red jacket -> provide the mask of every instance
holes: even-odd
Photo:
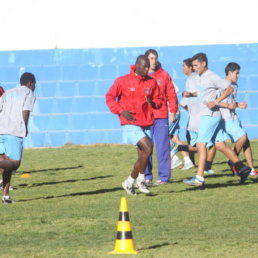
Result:
[[[135,74],[135,65],[131,66],[130,74],[123,76],[117,78],[114,83],[109,90],[106,95],[106,103],[113,114],[118,114],[120,119],[121,125],[129,124],[144,127],[152,125],[154,122],[153,108],[146,102],[146,96],[148,95],[152,100],[155,105],[154,109],[155,108],[159,108],[161,105],[161,101],[158,88],[155,80],[148,76],[146,77],[142,77]],[[135,121],[128,121],[121,115],[122,111],[132,111],[132,115],[135,119]]]
[[[171,113],[177,113],[178,107],[178,102],[176,93],[174,87],[173,82],[171,78],[167,72],[161,68],[160,68],[152,74],[152,77],[156,80],[160,90],[160,94],[162,99],[162,107],[153,111],[155,119],[160,118],[168,118],[168,103],[169,105],[169,109]]]

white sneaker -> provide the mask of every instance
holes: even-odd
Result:
[[[129,195],[133,195],[133,196],[137,195],[134,190],[133,186],[131,187],[128,186],[126,181],[124,181],[123,183],[122,181],[122,186],[127,193]]]
[[[149,190],[147,185],[146,185],[145,181],[141,182],[138,182],[136,179],[136,184],[140,192],[147,194],[151,193],[150,192],[150,190]]]
[[[177,160],[172,160],[171,163],[171,169],[174,169],[179,166],[183,164],[181,160],[179,159]]]
[[[215,174],[215,171],[211,169],[209,170],[205,170],[204,173],[206,175],[210,175]]]
[[[186,162],[183,167],[182,170],[187,170],[194,167],[194,164],[191,162]]]

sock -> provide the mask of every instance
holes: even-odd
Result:
[[[204,182],[204,178],[197,175],[196,174],[196,178],[201,182]]]
[[[187,157],[184,157],[184,162],[187,163],[192,163],[191,158],[190,160],[189,156],[185,156]]]
[[[139,173],[137,179],[138,182],[144,182],[145,180],[145,174],[143,174]]]
[[[172,161],[175,161],[179,160],[179,159],[177,155],[174,155],[172,159]]]
[[[240,161],[235,163],[234,164],[234,165],[238,173],[240,170],[240,169],[244,167],[243,163]]]
[[[206,160],[205,165],[205,166],[204,170],[207,171],[211,169],[212,163],[211,161]]]
[[[128,185],[130,187],[132,187],[135,181],[135,179],[130,176],[126,179],[127,186]]]
[[[189,148],[188,145],[178,145],[178,151],[182,151],[189,152]]]

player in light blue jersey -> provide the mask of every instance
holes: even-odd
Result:
[[[207,144],[211,141],[215,142],[216,149],[222,152],[227,158],[233,162],[240,175],[240,183],[244,183],[249,174],[251,169],[243,164],[233,150],[225,144],[224,139],[225,141],[224,131],[220,128],[221,114],[218,105],[221,101],[230,95],[233,91],[233,89],[230,85],[230,83],[225,81],[216,74],[208,69],[208,61],[207,56],[203,53],[198,53],[192,57],[192,62],[193,68],[197,75],[195,79],[195,83],[199,98],[200,112],[200,123],[197,140],[198,160],[198,168],[196,176],[189,180],[184,180],[184,182],[190,185],[201,186],[204,184],[204,174],[205,164],[207,157]],[[223,91],[221,95],[217,98],[217,91],[219,90]]]
[[[239,77],[240,67],[237,63],[232,62],[227,65],[225,69],[226,77],[226,81],[230,83],[233,88],[233,93],[225,99],[223,100],[221,104],[224,104],[225,108],[221,107],[220,109],[226,132],[229,136],[232,142],[235,143],[234,150],[238,156],[240,152],[243,148],[244,155],[247,162],[248,166],[252,169],[249,176],[258,176],[258,172],[254,169],[253,161],[252,152],[249,140],[246,133],[242,127],[241,123],[234,109],[230,109],[226,108],[226,106],[236,101],[236,107],[246,109],[247,106],[245,102],[237,103],[236,98],[238,88],[237,81]],[[228,162],[234,173],[235,169],[231,161]]]
[[[17,170],[20,165],[22,156],[23,144],[23,138],[27,136],[28,132],[27,126],[30,113],[33,109],[35,101],[34,91],[36,82],[35,76],[33,74],[26,72],[21,76],[20,81],[21,87],[15,88],[8,90],[4,93],[0,99],[0,161],[0,167],[2,171],[3,183],[3,192],[2,203],[5,204],[13,203],[14,201],[10,198],[9,193],[9,188],[11,180],[12,172],[13,171]]]

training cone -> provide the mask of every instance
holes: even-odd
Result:
[[[117,238],[115,243],[115,247],[114,251],[110,252],[110,254],[135,254],[139,253],[135,250],[134,245],[131,228],[126,198],[122,196],[120,206],[119,219],[117,227]]]
[[[31,175],[28,173],[24,173],[19,177],[24,178],[31,178]]]

